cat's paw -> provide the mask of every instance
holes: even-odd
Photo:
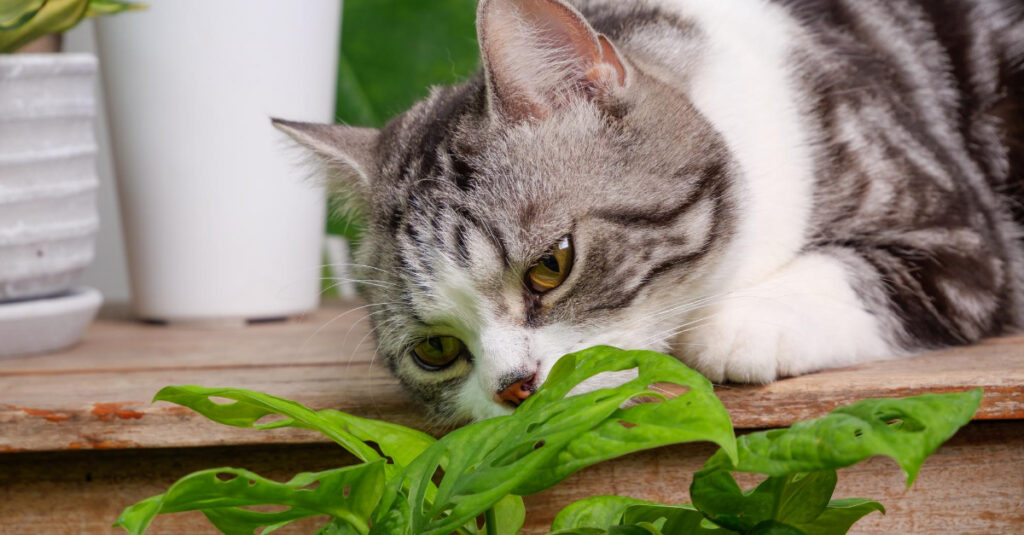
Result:
[[[876,359],[897,356],[903,352],[889,341],[876,315],[871,313],[850,286],[843,264],[834,258],[820,255],[804,255],[766,281],[741,291],[731,292],[708,310],[706,317],[694,319],[696,327],[674,342],[676,353],[685,362],[699,370],[713,381],[730,381],[746,383],[766,383],[781,377],[799,375],[823,369],[850,365]]]
[[[778,318],[765,317],[764,312],[753,305],[741,305],[722,306],[687,336],[677,342],[677,352],[686,363],[700,372],[713,382],[767,383],[779,378],[779,361],[783,354],[792,354],[791,327],[778,324]]]

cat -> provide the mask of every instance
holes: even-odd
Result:
[[[982,339],[1016,330],[1024,324],[1024,249],[1021,238],[1024,155],[1024,6],[1015,0],[482,0],[476,12],[482,71],[458,86],[439,87],[381,130],[274,120],[274,124],[331,166],[368,220],[358,255],[380,354],[404,385],[442,422],[455,423],[507,413],[538,388],[559,356],[596,344],[670,352],[714,381],[756,383]],[[603,377],[587,388],[620,382],[623,377]]]

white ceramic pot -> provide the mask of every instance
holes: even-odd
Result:
[[[93,129],[95,109],[94,88],[97,66],[95,57],[87,54],[21,54],[0,56],[0,302],[56,295],[69,289],[92,260],[98,223],[96,204],[97,179],[95,162],[96,146]]]
[[[98,20],[98,41],[108,105],[135,310],[143,318],[172,321],[252,319],[286,316],[311,310],[318,305],[325,212],[325,192],[299,165],[297,155],[269,123],[270,116],[329,123],[333,118],[341,0],[151,0],[147,10]]]

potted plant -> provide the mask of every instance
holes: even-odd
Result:
[[[142,318],[169,322],[242,323],[248,320],[281,318],[306,312],[318,306],[326,206],[324,187],[301,167],[301,157],[270,124],[271,115],[323,122],[333,118],[341,6],[340,0],[311,0],[295,4],[266,0],[154,0],[147,10],[130,18],[107,18],[97,23],[97,41],[104,81],[135,313]]]
[[[97,61],[91,54],[59,54],[59,37],[45,37],[67,30],[86,17],[122,11],[138,6],[113,0],[9,0],[0,4],[0,341],[0,357],[62,348],[77,341],[92,318],[102,299],[95,289],[73,288],[79,276],[92,259],[98,221],[95,198],[97,184],[93,122],[95,111],[94,90]]]

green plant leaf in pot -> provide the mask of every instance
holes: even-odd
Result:
[[[814,521],[825,509],[835,488],[837,477],[835,470],[826,470],[769,477],[750,492],[743,492],[728,471],[714,470],[700,475],[694,482],[691,491],[694,504],[703,514],[720,526],[744,533],[752,532],[758,526],[768,522],[775,522],[790,525]]]
[[[316,430],[333,440],[364,462],[381,458],[376,450],[365,442],[377,443],[383,453],[392,459],[397,466],[405,466],[436,440],[432,437],[416,430],[387,422],[362,418],[332,409],[313,411],[296,402],[245,389],[225,388],[212,388],[197,386],[170,386],[160,390],[153,401],[166,401],[187,407],[214,421],[237,427],[248,427],[265,430],[286,427],[295,427]],[[272,415],[281,416],[279,420],[258,424],[259,420]],[[217,403],[213,397],[234,400],[230,403]]]
[[[830,501],[823,512],[811,522],[797,523],[793,525],[807,535],[845,535],[854,524],[869,513],[876,511],[885,514],[885,508],[878,502],[869,500],[854,498],[840,499]]]
[[[648,351],[625,351],[603,345],[563,357],[554,367],[541,389],[525,401],[512,415],[488,419],[456,430],[439,440],[406,468],[402,478],[390,481],[376,519],[375,532],[393,534],[446,535],[484,511],[507,494],[525,495],[546,489],[584,467],[627,453],[681,442],[710,441],[719,444],[725,452],[732,451],[735,441],[728,416],[707,380],[672,357]],[[635,369],[637,377],[620,386],[566,397],[575,386],[600,373]],[[663,398],[649,387],[655,383],[673,383],[687,388],[687,393],[673,399],[628,406],[636,398]],[[427,500],[427,487],[442,464],[446,462],[435,500]]]
[[[299,518],[324,514],[343,520],[360,534],[369,533],[368,520],[384,489],[384,464],[382,460],[354,466],[314,473],[301,473],[285,483],[273,481],[246,470],[231,468],[218,468],[193,473],[180,479],[163,494],[151,497],[124,510],[115,525],[122,527],[133,535],[143,534],[156,514],[200,510],[224,533],[232,534],[245,533],[252,534],[256,528],[267,526],[274,529]],[[288,505],[290,509],[269,514],[241,508],[255,505]]]
[[[581,528],[592,528],[604,530],[609,526],[616,525],[620,523],[625,512],[629,507],[637,505],[654,505],[650,502],[628,497],[610,495],[606,496],[595,496],[576,501],[563,508],[556,516],[552,523],[551,530],[557,533],[567,530],[577,530]]]
[[[63,32],[75,27],[84,17],[117,13],[128,10],[145,8],[143,4],[110,0],[4,0],[0,6],[0,52],[12,52],[46,34]]]
[[[731,462],[729,452],[719,451],[707,462],[704,471],[720,469],[732,471],[782,475],[846,467],[873,456],[885,456],[894,459],[905,472],[908,486],[912,483],[925,459],[960,428],[971,420],[982,399],[982,390],[977,389],[966,392],[945,394],[928,394],[898,399],[869,399],[841,407],[821,418],[799,422],[788,428],[748,434],[738,438],[739,462]]]

